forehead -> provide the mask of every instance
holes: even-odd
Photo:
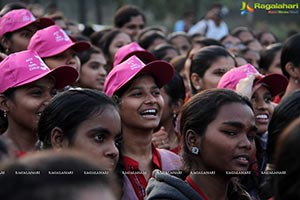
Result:
[[[235,103],[231,103],[222,105],[220,108],[218,113],[217,113],[215,121],[221,122],[228,121],[233,121],[240,122],[244,124],[249,124],[253,125],[254,123],[254,114],[252,110],[248,105],[236,102]]]
[[[229,56],[226,57],[222,56],[220,57],[213,62],[212,63],[210,67],[211,68],[226,68],[230,69],[235,67],[233,58],[232,58]]]
[[[131,17],[129,22],[127,23],[130,24],[128,23],[133,24],[144,24],[144,21],[142,15],[136,15],[138,16],[133,16]]]
[[[229,42],[240,42],[240,39],[236,37],[229,35],[231,36],[226,37],[223,41],[222,43]]]
[[[119,113],[115,107],[111,105],[105,105],[101,107],[103,108],[97,111],[95,110],[97,112],[91,114],[88,118],[81,122],[78,128],[78,130],[87,130],[92,128],[99,127],[106,129],[112,133],[115,134],[121,132],[121,119]]]

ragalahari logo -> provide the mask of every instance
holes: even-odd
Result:
[[[243,15],[250,12],[250,13],[254,12],[254,9],[251,7],[250,6],[248,3],[244,2],[242,2],[242,6],[240,10],[241,10],[241,15]]]

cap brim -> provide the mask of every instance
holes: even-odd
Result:
[[[275,96],[284,92],[285,91],[288,84],[288,81],[286,77],[280,74],[269,74],[259,79],[256,79],[254,83],[254,86],[260,84],[266,84],[269,88],[272,95],[273,96]]]
[[[68,66],[62,66],[55,68],[48,74],[51,75],[56,79],[56,84],[55,84],[57,89],[61,89],[68,85],[70,85],[76,81],[79,75],[76,69],[72,67]]]
[[[70,85],[76,81],[79,75],[76,69],[72,67],[68,66],[61,66],[46,72],[47,73],[40,74],[39,76],[35,76],[26,80],[14,86],[15,87],[16,87],[28,84],[38,80],[49,75],[54,77],[55,79],[55,88],[57,89],[61,89],[68,85]]]
[[[52,19],[48,18],[39,18],[34,22],[38,23],[40,28],[45,28],[55,24],[55,23]]]
[[[146,65],[138,74],[148,72],[152,75],[153,75],[159,88],[163,87],[163,86],[171,80],[174,74],[174,68],[167,62],[160,60],[156,60],[146,64]]]
[[[88,42],[82,41],[78,41],[74,43],[71,47],[73,49],[77,52],[85,51],[86,50],[90,48],[91,46]]]

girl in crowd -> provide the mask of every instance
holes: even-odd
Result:
[[[299,145],[300,141],[300,119],[298,118],[293,121],[290,124],[280,136],[276,145],[275,164],[275,171],[285,173],[287,174],[275,175],[273,176],[274,200],[296,199],[300,198],[299,197],[299,187],[300,173],[299,175],[300,165],[299,159],[300,147]]]
[[[289,80],[289,82],[286,90],[285,93],[282,98],[283,98],[291,93],[295,90],[300,89],[300,60],[298,54],[299,56],[300,48],[300,34],[296,34],[290,37],[284,42],[281,55],[281,68],[283,73]],[[278,103],[281,100],[277,100]]]
[[[156,58],[156,59],[160,60],[164,60],[165,61],[170,62],[171,59],[179,55],[179,52],[177,48],[172,45],[171,45],[167,43],[163,43],[165,44],[160,44],[158,45],[151,51]]]
[[[142,10],[138,7],[134,5],[124,5],[117,10],[114,16],[114,27],[119,29],[128,34],[132,39],[132,40],[136,41],[137,37],[137,36],[140,32],[145,26],[146,22],[146,17]]]
[[[160,90],[173,76],[173,67],[164,61],[155,61],[151,62],[146,65],[136,56],[132,56],[125,61],[113,68],[107,77],[104,88],[105,93],[112,98],[118,103],[122,122],[123,137],[120,147],[121,158],[120,159],[120,165],[123,176],[123,195],[122,199],[143,200],[145,196],[145,190],[148,180],[151,176],[153,170],[158,169],[166,171],[177,169],[181,166],[181,158],[177,155],[166,150],[155,148],[152,144],[152,135],[154,130],[159,124],[161,118],[164,102]]]
[[[259,62],[259,70],[260,70],[262,74],[266,74],[275,73],[282,74],[282,72],[280,64],[281,51],[283,46],[281,43],[276,43],[268,46],[261,52],[261,54]]]
[[[173,32],[169,34],[167,38],[169,43],[175,47],[179,50],[179,54],[182,55],[186,56],[190,48],[192,47],[190,39],[186,32]]]
[[[203,90],[217,87],[219,81],[225,72],[237,66],[232,55],[226,50],[222,47],[218,46],[209,46],[205,47],[194,53],[191,59],[190,72],[190,76],[191,94],[193,95]]]
[[[50,148],[58,149],[65,148],[72,148],[89,153],[91,155],[107,170],[112,171],[115,169],[119,155],[118,150],[115,145],[117,139],[121,133],[121,123],[117,108],[113,101],[105,95],[97,91],[86,89],[73,89],[57,95],[49,104],[42,113],[38,126],[38,132],[40,147],[45,149]]]
[[[113,29],[104,34],[99,43],[100,46],[103,52],[107,62],[106,67],[107,72],[110,72],[113,67],[114,59],[115,55],[119,48],[132,42],[132,40],[128,34],[118,29]]]
[[[255,144],[254,140],[257,128],[255,125],[254,116],[251,104],[247,99],[230,90],[222,89],[210,89],[199,93],[194,96],[183,106],[180,124],[180,131],[183,135],[183,148],[184,170],[188,175],[183,180],[167,173],[162,173],[158,171],[154,171],[153,178],[151,178],[147,187],[147,200],[158,199],[167,199],[180,200],[199,199],[236,200],[250,199],[249,195],[240,187],[233,177],[235,177],[247,170],[251,162],[251,157],[255,150]]]
[[[76,53],[81,52],[89,48],[90,44],[84,41],[73,42],[71,38],[66,34],[64,30],[57,25],[53,25],[38,31],[33,35],[28,45],[28,49],[36,51],[39,55],[49,67],[51,69],[61,66],[66,65],[74,67],[79,73],[80,70],[80,61]]]
[[[164,100],[164,106],[162,115],[161,120],[159,126],[159,130],[153,134],[153,140],[152,140],[156,147],[170,149],[173,153],[179,154],[180,148],[180,136],[177,127],[176,128],[177,122],[177,118],[185,99],[185,88],[184,83],[182,78],[176,70],[173,77],[161,90],[161,93]]]
[[[37,140],[37,125],[41,114],[47,105],[49,101],[56,93],[56,89],[61,89],[66,86],[72,84],[78,77],[77,71],[73,68],[68,66],[64,66],[51,70],[47,66],[37,54],[31,50],[27,50],[12,54],[5,58],[0,64],[0,107],[4,114],[4,115],[8,122],[8,127],[2,136],[9,146],[10,151],[17,155],[21,154],[21,153],[34,150],[34,147]]]
[[[263,177],[260,173],[260,171],[264,171],[266,166],[267,161],[267,157],[266,153],[267,145],[268,133],[267,129],[273,113],[274,105],[272,101],[274,97],[284,92],[288,82],[286,78],[282,75],[278,74],[271,74],[264,76],[259,73],[256,68],[249,64],[248,64],[235,68],[234,68],[224,74],[220,80],[217,88],[227,88],[235,90],[239,93],[243,95],[248,97],[251,101],[254,110],[256,126],[257,126],[257,137],[255,138],[256,144],[256,152],[254,162],[251,166],[251,170],[254,172],[249,176],[243,176],[242,182],[247,188],[249,192],[252,196],[257,198],[259,194],[259,183],[262,182]]]
[[[152,51],[157,45],[162,44],[168,43],[167,39],[166,34],[160,27],[152,26],[150,27],[148,27],[142,30],[138,36],[137,41],[141,46],[143,48],[149,51]]]
[[[53,20],[46,18],[42,18],[36,19],[29,10],[25,9],[17,9],[7,12],[5,15],[1,17],[0,22],[0,36],[1,38],[0,42],[2,47],[1,52],[2,52],[8,55],[15,52],[26,50],[29,43],[30,39],[37,30],[43,28],[47,27],[54,24]]]
[[[101,49],[100,49],[95,46],[91,46],[90,48],[85,51],[81,52],[77,54],[80,60],[81,64],[80,72],[80,76],[79,80],[73,85],[80,87],[85,88],[97,89],[95,90],[103,91],[104,84],[107,73],[106,69],[105,68],[106,64],[106,60]]]
[[[299,105],[300,97],[300,91],[298,90],[293,92],[285,98],[278,104],[274,110],[273,115],[270,121],[268,128],[268,136],[267,151],[268,161],[265,171],[273,171],[275,168],[274,164],[275,162],[275,152],[278,140],[284,129],[288,127],[291,122],[296,119],[300,117],[300,103]],[[272,188],[272,175],[266,175],[264,182],[262,184],[262,193],[264,198],[267,199],[271,197],[275,192]]]

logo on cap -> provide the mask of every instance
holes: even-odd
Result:
[[[131,70],[133,70],[138,69],[143,67],[145,65],[138,59],[135,58],[137,57],[133,57],[133,59],[129,60],[128,63],[127,63]]]
[[[34,21],[35,20],[34,16],[29,14],[30,13],[24,12],[24,14],[22,18],[22,21],[25,22],[30,21]],[[27,14],[29,15],[26,15]]]
[[[26,59],[26,63],[28,63],[29,72],[30,71],[37,70],[39,69],[44,70],[44,71],[48,69],[48,68],[41,58],[37,56],[33,56],[35,57],[31,57]]]
[[[55,41],[58,42],[65,41],[69,41],[70,39],[67,35],[63,30],[60,30],[53,33],[53,34],[55,38]]]

